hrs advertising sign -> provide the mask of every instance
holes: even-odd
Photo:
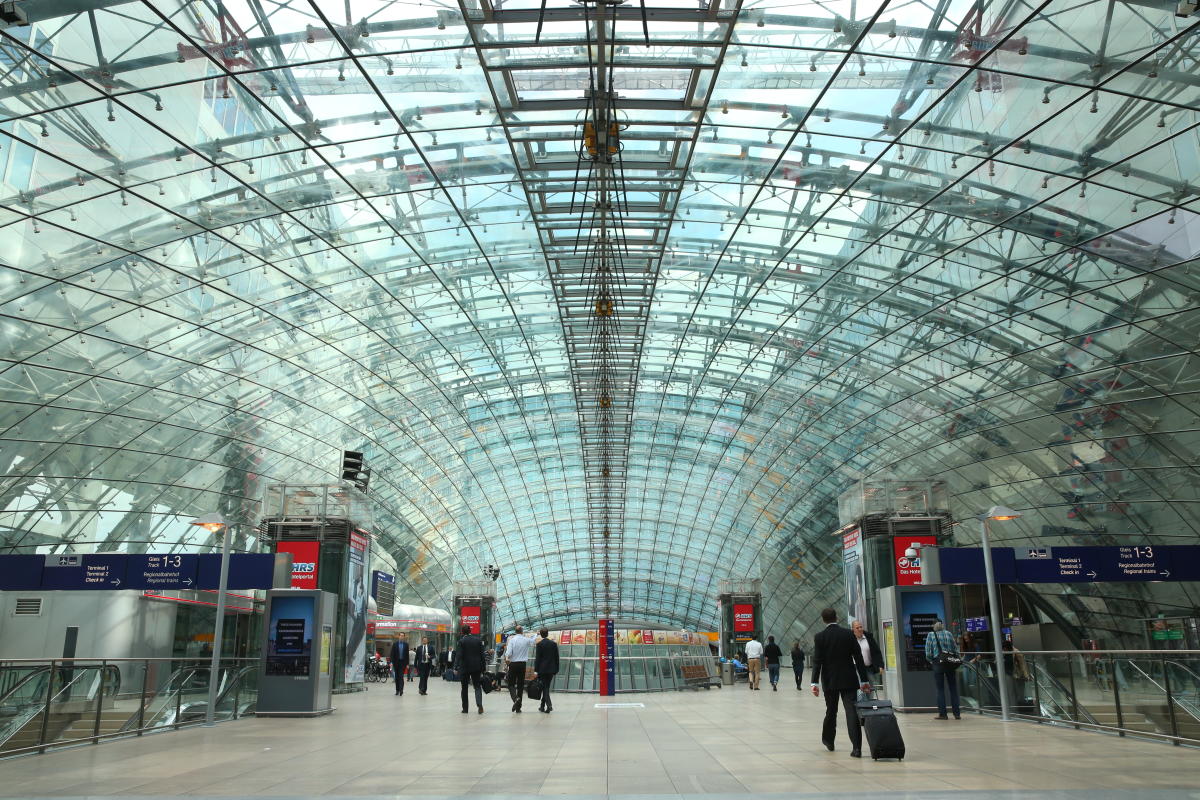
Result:
[[[479,634],[481,631],[481,606],[462,606],[460,610],[460,625],[469,628],[472,634]]]
[[[752,604],[743,604],[735,603],[733,606],[733,626],[735,632],[751,632],[755,630],[754,619],[754,612]]]
[[[897,586],[913,586],[921,584],[921,563],[919,553],[924,546],[936,546],[937,542],[936,536],[905,535],[893,537],[893,552],[895,568],[895,578]],[[904,554],[909,547],[917,549],[918,555],[914,557],[909,557]]]
[[[318,589],[318,569],[320,549],[320,542],[303,542],[291,541],[278,543],[276,551],[280,553],[290,553],[293,557],[291,588],[312,589]]]

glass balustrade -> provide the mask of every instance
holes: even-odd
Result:
[[[94,743],[110,738],[175,728],[204,721],[208,700],[209,661],[172,659],[49,660],[16,660],[0,662],[0,757],[38,752],[61,746]],[[257,659],[222,659],[220,670],[215,720],[232,720],[253,712],[257,696]]]
[[[1166,740],[1179,744],[1200,745],[1200,651],[1087,651],[1030,651],[1005,655],[1005,675],[1012,717],[1102,731],[1120,735]],[[993,655],[974,653],[959,672],[958,677],[964,707],[984,713],[1000,713],[1000,695]]]

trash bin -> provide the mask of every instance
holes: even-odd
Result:
[[[721,670],[721,676],[722,684],[732,686],[734,683],[734,665],[730,662],[724,662],[720,664]]]

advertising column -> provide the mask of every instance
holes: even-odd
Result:
[[[612,619],[599,619],[599,695],[604,696],[615,696],[615,631]]]

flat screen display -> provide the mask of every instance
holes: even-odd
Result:
[[[313,641],[316,597],[308,596],[294,597],[274,597],[271,606],[271,617],[269,621],[268,648],[264,670],[266,675],[307,677],[310,673]]]

